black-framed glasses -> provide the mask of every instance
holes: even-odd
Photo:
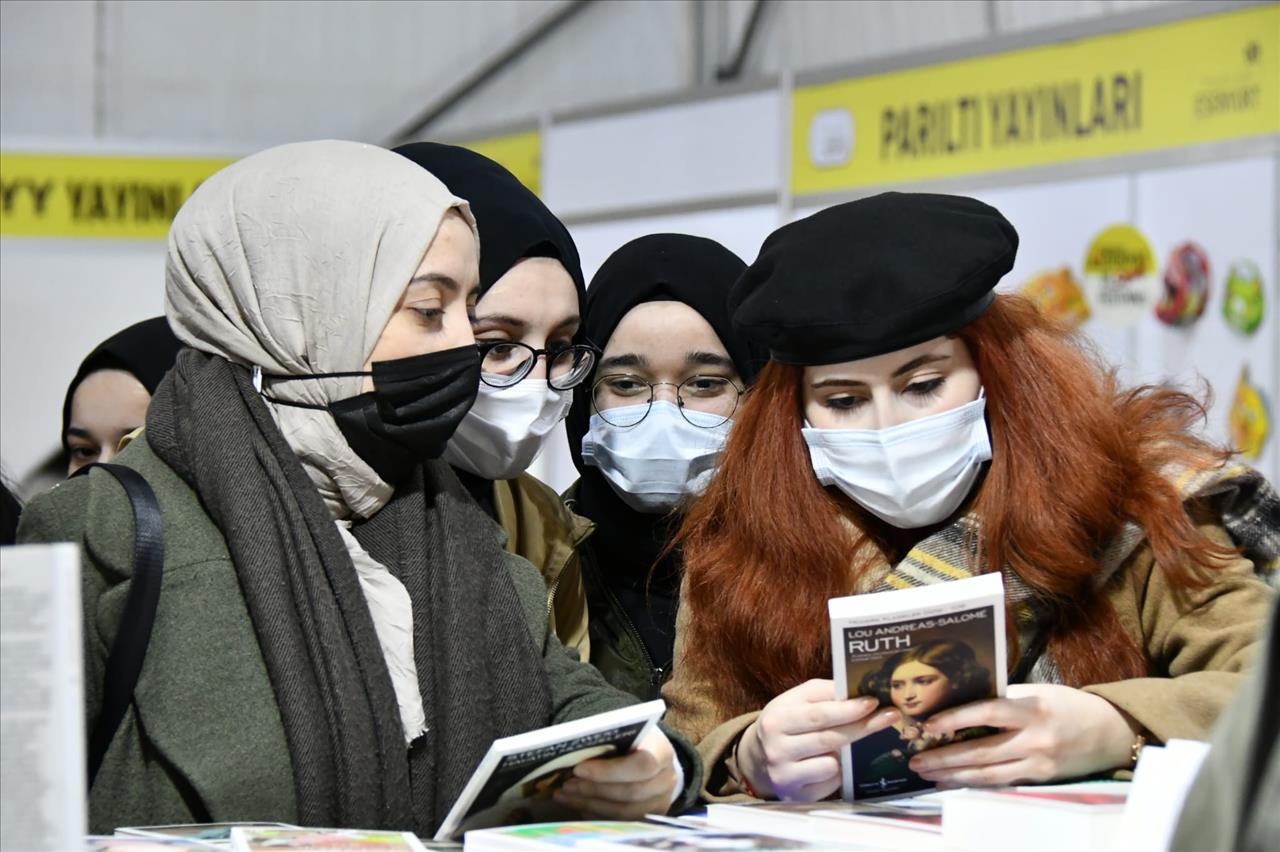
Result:
[[[539,358],[545,356],[549,386],[557,390],[568,390],[582,383],[594,369],[597,354],[595,348],[585,345],[576,345],[538,350],[524,343],[512,341],[477,341],[482,361],[481,381],[486,385],[499,388],[511,387],[525,378],[533,369]]]
[[[643,420],[651,410],[656,388],[664,385],[676,388],[677,407],[684,419],[692,425],[704,428],[713,428],[721,425],[732,417],[745,390],[724,376],[694,375],[677,384],[669,382],[652,382],[632,374],[611,374],[599,377],[593,386],[592,395],[593,410],[606,422],[619,427],[634,426]]]

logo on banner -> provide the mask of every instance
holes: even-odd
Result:
[[[1271,429],[1269,402],[1261,389],[1251,381],[1247,363],[1242,369],[1229,414],[1229,432],[1233,446],[1245,457],[1255,460],[1260,459]]]
[[[1081,286],[1077,281],[1068,265],[1056,269],[1044,271],[1034,276],[1022,286],[1019,292],[1034,303],[1044,315],[1073,328],[1080,327],[1090,316],[1090,309]]]
[[[1249,260],[1238,260],[1230,266],[1225,284],[1225,296],[1223,304],[1223,315],[1227,324],[1240,333],[1250,335],[1256,331],[1262,322],[1265,304],[1262,277],[1257,265]]]
[[[1084,282],[1088,302],[1097,316],[1105,322],[1122,327],[1132,326],[1151,311],[1160,296],[1160,285],[1157,277],[1155,257],[1149,242],[1138,229],[1130,225],[1114,225],[1099,233],[1089,246],[1084,263]]]
[[[1204,249],[1193,242],[1187,241],[1177,246],[1172,252],[1166,265],[1163,296],[1156,308],[1156,315],[1162,322],[1174,326],[1189,326],[1203,315],[1209,297],[1210,285],[1210,269],[1208,257]]]
[[[834,108],[817,113],[811,121],[809,131],[809,153],[811,161],[816,168],[833,168],[845,165],[852,158],[855,141],[855,124],[852,112],[843,108]]]

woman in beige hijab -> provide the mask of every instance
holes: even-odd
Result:
[[[467,205],[421,168],[385,150],[343,141],[284,145],[247,158],[208,179],[179,213],[170,232],[166,282],[166,315],[186,348],[153,397],[145,431],[115,461],[144,475],[158,497],[165,525],[163,586],[145,662],[129,711],[111,737],[90,792],[91,828],[190,821],[264,820],[433,832],[493,739],[631,703],[563,650],[547,629],[541,578],[528,564],[503,552],[494,524],[474,505],[439,455],[476,394],[480,362],[468,319],[479,277],[476,228]],[[133,565],[130,503],[113,478],[95,470],[32,502],[19,533],[24,541],[72,540],[83,546],[87,715],[91,730],[102,708],[106,650],[128,623],[120,616]],[[582,813],[631,817],[682,802],[681,792],[697,788],[696,758],[658,733],[629,756],[585,763],[569,799]]]

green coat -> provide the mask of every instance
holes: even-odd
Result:
[[[165,550],[163,585],[150,644],[131,707],[110,745],[90,795],[90,828],[93,833],[108,833],[117,826],[196,821],[259,820],[295,821],[296,811],[292,766],[275,697],[224,537],[204,511],[195,492],[151,450],[144,436],[130,444],[115,461],[141,473],[154,489],[164,518]],[[90,729],[100,712],[107,650],[118,629],[131,573],[133,531],[130,503],[115,479],[102,471],[64,482],[30,504],[18,531],[21,542],[73,541],[82,546],[86,716]],[[555,722],[567,721],[628,704],[633,701],[606,686],[594,669],[573,659],[547,628],[546,587],[540,575],[523,559],[511,557],[511,574],[547,671]],[[687,744],[672,735],[686,772],[686,805],[699,787],[700,767]]]

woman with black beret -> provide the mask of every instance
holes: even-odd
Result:
[[[633,240],[615,251],[600,268],[589,287],[584,322],[585,336],[603,352],[591,380],[578,387],[566,426],[573,458],[582,476],[565,495],[571,509],[595,523],[594,533],[579,548],[589,613],[590,659],[614,685],[642,698],[654,697],[671,671],[680,557],[669,548],[680,513],[712,477],[744,391],[764,357],[731,325],[726,300],[745,263],[714,240],[679,234],[653,234]]]
[[[468,491],[505,532],[507,550],[528,560],[541,571],[548,590],[548,615],[559,640],[590,660],[586,606],[577,551],[592,525],[568,510],[555,490],[527,472],[554,429],[567,415],[576,388],[592,370],[596,353],[581,338],[585,284],[578,253],[569,232],[540,199],[499,163],[463,147],[421,141],[394,150],[438,177],[456,194],[467,199],[481,234],[480,283],[473,330],[484,355],[478,397],[447,444],[444,455]]]
[[[731,307],[737,327],[772,354],[740,413],[716,477],[680,532],[685,563],[674,678],[665,691],[673,724],[699,742],[708,770],[707,797],[744,793],[771,798],[821,800],[841,785],[836,753],[843,745],[901,723],[900,711],[869,698],[834,698],[826,601],[832,597],[913,587],[994,571],[1004,573],[1010,632],[1009,697],[965,704],[932,715],[923,734],[938,738],[980,724],[1000,733],[934,748],[911,757],[908,768],[928,781],[960,785],[1010,784],[1086,775],[1130,766],[1143,743],[1205,736],[1251,660],[1272,593],[1259,575],[1275,575],[1280,551],[1280,504],[1265,480],[1192,432],[1205,409],[1188,395],[1163,387],[1126,388],[1071,335],[1019,296],[994,294],[994,286],[1013,265],[1018,234],[997,210],[966,197],[889,193],[830,208],[777,230],[732,292]]]

